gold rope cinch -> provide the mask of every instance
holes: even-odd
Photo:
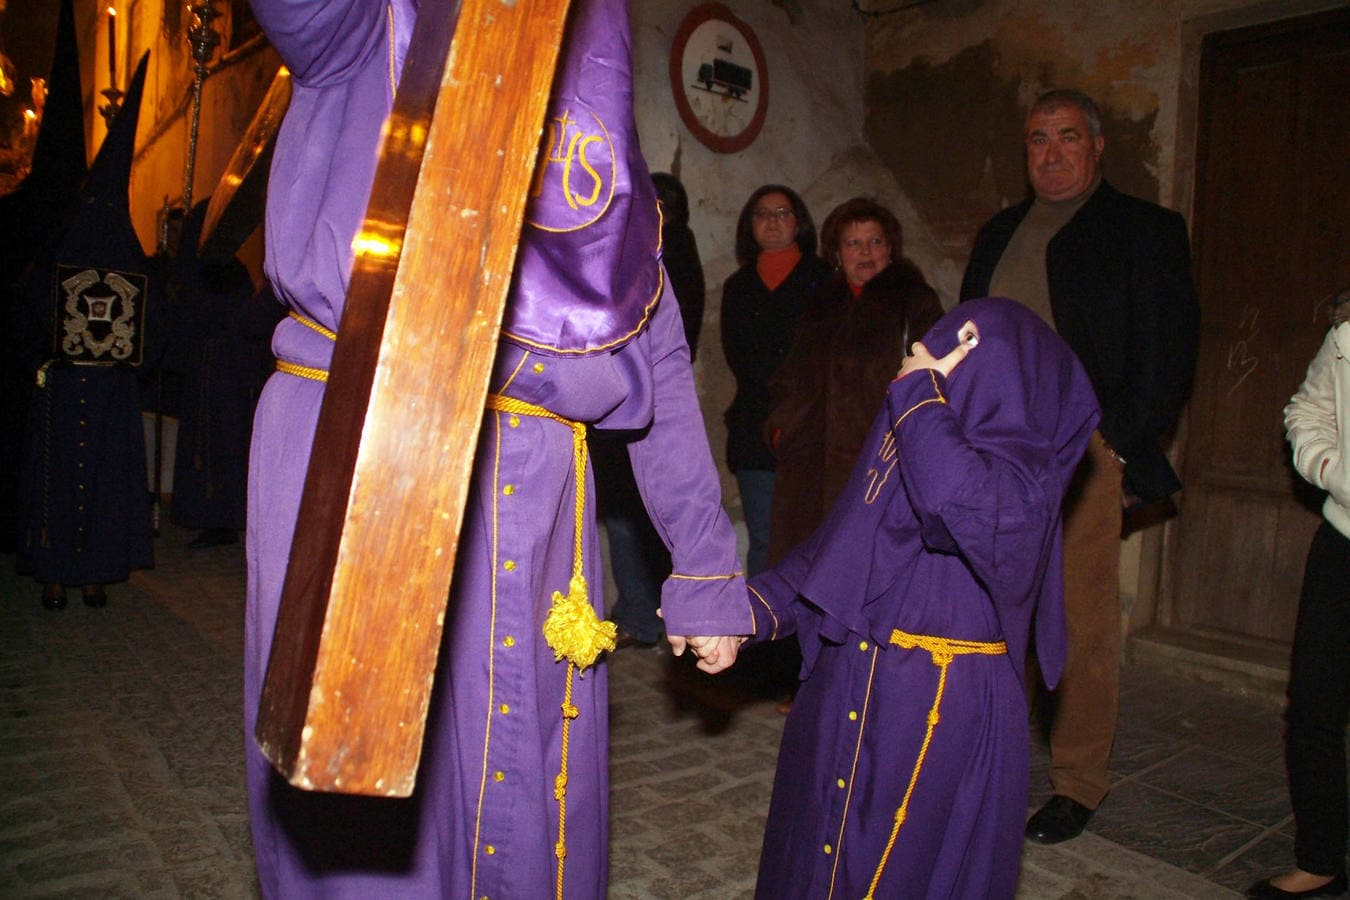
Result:
[[[282,360],[276,360],[276,370],[294,376],[326,383],[329,375],[328,371],[321,368],[307,366]],[[336,335],[333,331],[293,310],[288,310],[288,317],[332,341],[336,341]]]
[[[939,710],[945,689],[948,667],[957,655],[975,654],[988,655],[1003,655],[1007,653],[1006,642],[981,642],[913,634],[896,629],[890,635],[889,642],[904,649],[923,649],[930,652],[933,664],[939,668],[939,678],[934,700],[927,717],[926,732],[903,799],[895,814],[893,827],[884,852],[865,896],[865,900],[872,900],[890,854],[896,842],[900,829],[907,817],[907,811],[936,726],[940,719]]]
[[[584,424],[564,418],[542,407],[499,394],[489,394],[486,403],[488,409],[500,412],[546,418],[565,424],[572,430],[575,486],[573,564],[568,594],[553,591],[551,607],[543,627],[544,635],[557,660],[567,659],[568,663],[562,707],[563,725],[561,736],[560,771],[555,780],[555,797],[559,804],[558,839],[554,849],[557,858],[556,897],[563,897],[563,877],[566,852],[565,835],[567,771],[571,721],[579,715],[579,709],[571,703],[575,673],[592,665],[601,652],[614,650],[618,627],[613,622],[600,620],[591,602],[583,569],[583,536],[585,505],[585,478],[587,462],[586,428]]]

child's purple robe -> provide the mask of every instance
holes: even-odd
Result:
[[[797,632],[804,652],[803,682],[786,725],[761,860],[757,895],[763,897],[881,897],[1012,897],[1015,892],[1027,799],[1028,729],[1022,670],[1031,633],[1047,681],[1057,680],[1064,656],[1060,500],[1100,415],[1090,383],[1068,346],[1033,314],[1011,300],[989,299],[965,303],[940,319],[923,341],[939,359],[955,347],[958,329],[969,319],[977,324],[981,338],[949,378],[922,369],[892,383],[848,486],[820,530],[773,569],[750,581],[757,639]],[[955,647],[941,683],[943,652]]]

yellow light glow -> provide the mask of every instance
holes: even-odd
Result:
[[[397,256],[400,250],[400,244],[368,231],[362,231],[357,234],[352,243],[353,250],[359,256],[372,256],[380,258],[393,258]]]

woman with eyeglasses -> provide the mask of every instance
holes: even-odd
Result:
[[[822,251],[835,273],[811,299],[798,331],[799,338],[770,384],[773,401],[765,432],[777,458],[777,473],[772,504],[768,557],[771,565],[812,534],[846,483],[889,382],[915,343],[944,313],[937,296],[916,266],[902,255],[902,234],[899,222],[889,209],[870,199],[856,196],[833,209],[822,226]]]
[[[797,192],[778,184],[766,184],[753,191],[739,215],[736,232],[736,256],[741,267],[724,282],[721,311],[721,334],[724,353],[737,385],[734,399],[726,414],[728,467],[737,479],[749,538],[746,576],[760,572],[767,564],[770,506],[774,490],[775,458],[763,439],[763,428],[770,409],[769,381],[791,349],[799,320],[810,297],[829,274],[829,267],[816,254],[817,237],[813,220]]]

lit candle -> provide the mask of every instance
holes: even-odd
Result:
[[[106,10],[108,14],[108,60],[110,80],[110,87],[117,88],[116,69],[116,12],[113,6],[109,5]]]

